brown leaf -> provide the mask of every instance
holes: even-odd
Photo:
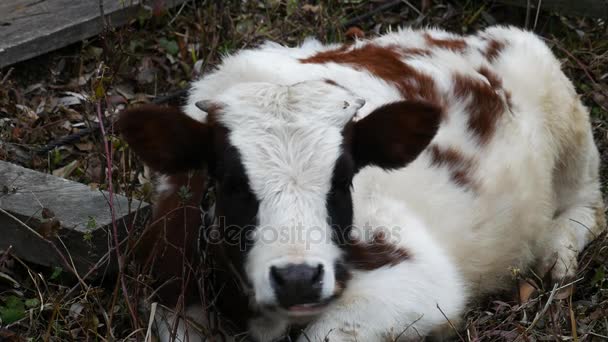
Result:
[[[354,27],[350,27],[345,33],[345,37],[350,40],[361,39],[365,38],[365,33],[359,27],[353,26]]]
[[[68,120],[72,122],[79,122],[83,121],[84,118],[83,115],[79,112],[70,108],[66,108],[64,111]]]
[[[50,209],[48,207],[44,207],[42,211],[42,216],[44,219],[48,219],[53,218],[55,217],[55,213]]]
[[[316,13],[319,12],[320,8],[320,5],[317,5],[305,4],[302,6],[302,10],[306,12]]]
[[[75,143],[74,146],[80,151],[87,152],[92,150],[94,146],[94,145],[92,142],[88,141],[87,142]]]
[[[53,170],[52,173],[55,176],[65,178],[69,177],[72,173],[79,166],[79,162],[78,160],[74,160],[65,166],[58,169]]]
[[[44,237],[48,239],[55,237],[61,227],[60,221],[56,218],[52,218],[52,219],[45,220],[39,225],[38,229],[38,233],[42,235]]]

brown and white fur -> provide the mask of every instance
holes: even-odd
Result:
[[[549,48],[536,35],[511,27],[493,27],[472,36],[459,36],[435,29],[404,29],[369,40],[359,40],[349,45],[324,45],[311,39],[295,49],[271,43],[226,57],[217,70],[194,82],[184,112],[149,106],[125,112],[119,124],[127,141],[148,165],[166,174],[206,168],[217,181],[217,214],[226,221],[211,228],[223,232],[232,224],[249,231],[245,248],[224,247],[230,265],[250,289],[243,303],[252,313],[245,326],[253,340],[272,341],[281,338],[294,323],[306,325],[301,340],[380,341],[398,336],[403,340],[437,332],[447,321],[457,322],[471,300],[510,285],[511,268],[549,273],[555,281],[573,277],[577,269],[577,256],[586,245],[605,229],[604,208],[598,177],[598,153],[592,137],[589,114]],[[273,273],[291,265],[320,269],[315,302],[281,295]],[[296,238],[282,240],[262,237],[275,232]],[[164,196],[180,190],[172,184],[162,184]]]

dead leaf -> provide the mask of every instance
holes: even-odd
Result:
[[[78,160],[74,160],[65,166],[55,170],[51,173],[55,176],[65,178],[69,177],[70,174],[79,166],[79,162]]]
[[[41,214],[44,219],[48,219],[53,218],[55,217],[55,213],[50,209],[48,207],[44,207]]]
[[[350,27],[345,33],[345,37],[350,40],[361,39],[365,38],[365,33],[359,27],[353,26],[354,27]]]
[[[136,76],[138,83],[143,84],[147,84],[151,83],[155,80],[155,76],[158,69],[154,67],[152,59],[148,57],[144,57],[139,67],[138,68],[138,72]]]
[[[73,318],[78,318],[84,309],[84,306],[80,303],[75,303],[71,305],[69,311],[69,315]]]
[[[133,99],[134,95],[133,88],[128,85],[122,84],[124,85],[119,85],[115,87],[115,91],[119,94],[121,95],[128,100],[129,100]]]
[[[92,150],[94,146],[94,145],[92,142],[88,141],[86,142],[75,143],[74,146],[80,151],[87,152]]]
[[[100,160],[97,157],[87,158],[87,163],[85,171],[85,175],[87,179],[91,184],[102,183],[104,179],[104,169]]]
[[[70,108],[66,108],[64,111],[68,120],[72,122],[79,122],[83,121],[84,118],[83,115],[79,112]]]
[[[57,234],[61,227],[61,224],[59,220],[55,218],[45,220],[39,225],[38,229],[38,233],[47,239],[54,238]]]
[[[107,96],[106,99],[107,103],[112,104],[110,105],[116,106],[120,104],[128,104],[128,100],[124,97],[120,95],[110,95],[112,96]]]
[[[24,95],[26,95],[39,89],[43,88],[43,84],[41,83],[36,83],[27,87],[24,92]]]
[[[317,13],[318,13],[320,9],[320,5],[317,5],[305,4],[302,6],[302,10],[306,12]]]
[[[77,96],[69,95],[70,96],[65,96],[58,99],[58,105],[65,106],[63,107],[68,107],[81,104],[82,100],[81,98]]]

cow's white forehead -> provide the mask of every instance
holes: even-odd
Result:
[[[310,81],[287,86],[265,83],[250,83],[237,85],[218,97],[222,109],[217,114],[216,119],[229,129],[229,142],[239,150],[252,190],[260,201],[259,222],[288,224],[289,220],[309,221],[313,216],[324,217],[325,196],[329,190],[335,162],[341,153],[343,140],[342,133],[345,125],[352,119],[360,105],[356,96],[343,88],[321,81]],[[278,207],[289,207],[294,209],[277,213]],[[289,216],[281,219],[282,214]],[[272,214],[272,218],[266,216]]]
[[[300,124],[305,125],[310,123],[337,127],[341,128],[352,119],[361,105],[360,100],[357,96],[344,88],[324,81],[307,81],[289,85],[283,85],[268,83],[242,83],[229,88],[215,99],[220,102],[224,110],[218,114],[218,120],[230,128],[239,129],[250,129],[267,125]]]

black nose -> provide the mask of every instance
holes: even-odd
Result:
[[[272,266],[270,270],[270,276],[271,282],[280,305],[286,308],[296,305],[316,303],[320,301],[322,286],[322,282],[324,270],[321,264],[315,267],[304,264],[289,264],[280,268]]]

